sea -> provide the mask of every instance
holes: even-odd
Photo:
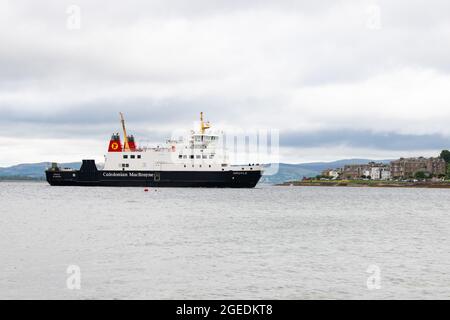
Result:
[[[43,182],[0,182],[0,299],[450,299],[450,189],[369,188],[272,186],[260,185],[253,189],[207,189],[175,188],[116,188],[52,187]]]

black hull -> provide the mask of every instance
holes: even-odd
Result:
[[[245,171],[150,171],[102,171],[97,169],[93,161],[84,161],[81,169],[77,171],[46,170],[46,178],[49,184],[53,186],[87,186],[92,187],[96,186],[105,187],[197,187],[220,188],[254,188],[262,176],[261,170]]]

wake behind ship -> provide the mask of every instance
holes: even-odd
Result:
[[[209,122],[203,122],[203,113],[200,115],[200,128],[198,132],[192,131],[187,141],[182,140],[168,140],[164,147],[148,148],[138,148],[133,135],[128,137],[123,116],[120,113],[124,140],[123,145],[119,133],[113,134],[109,143],[108,151],[105,157],[105,164],[103,170],[99,170],[94,160],[83,160],[80,170],[64,169],[55,164],[46,171],[46,179],[51,186],[112,186],[135,187],[206,187],[229,188],[254,188],[262,176],[263,167],[258,164],[238,166],[229,164],[226,156],[221,155],[217,150],[219,135],[205,133],[210,127]]]

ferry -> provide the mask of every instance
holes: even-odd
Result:
[[[226,154],[219,152],[218,144],[220,136],[218,134],[208,133],[211,126],[209,122],[204,121],[203,111],[200,115],[200,127],[198,131],[192,130],[187,139],[167,140],[164,145],[155,147],[138,147],[134,135],[128,135],[123,114],[119,113],[123,132],[123,144],[119,133],[114,133],[110,139],[103,168],[99,169],[94,160],[83,160],[79,170],[60,168],[57,163],[53,163],[51,167],[46,170],[46,179],[51,186],[61,186],[148,187],[203,187],[226,188],[255,188],[263,173],[263,166],[259,164],[231,165]]]

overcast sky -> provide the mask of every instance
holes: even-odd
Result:
[[[110,134],[119,130],[118,111],[126,113],[128,126],[139,138],[157,142],[181,128],[191,129],[200,111],[218,128],[270,128],[279,130],[281,161],[292,162],[362,158],[386,159],[414,155],[436,155],[441,149],[450,147],[450,0],[338,1],[191,0],[63,1],[0,0],[0,166],[37,161],[78,161],[84,158],[102,159]]]

